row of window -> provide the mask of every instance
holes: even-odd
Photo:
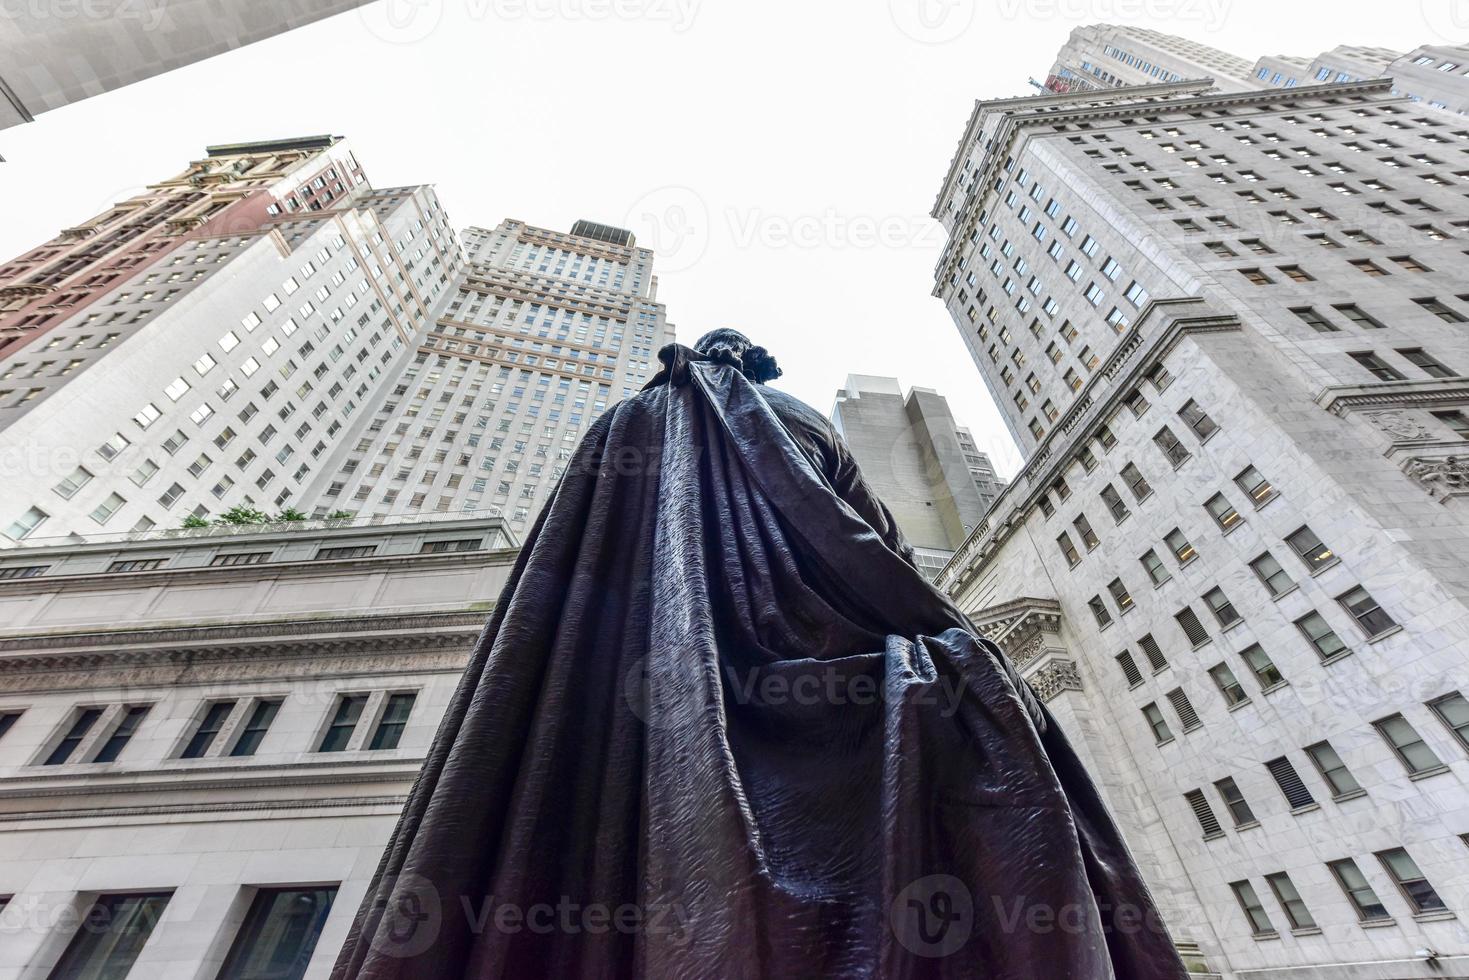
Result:
[[[76,708],[33,763],[46,767],[81,762],[99,764],[115,762],[151,713],[152,702],[116,705],[84,705]],[[255,755],[285,701],[282,697],[223,698],[204,703],[191,730],[169,758],[192,759],[208,756],[248,757]],[[338,752],[352,748],[370,704],[376,706],[376,718],[362,738],[359,748],[372,751],[397,749],[418,695],[413,691],[382,692],[377,698],[369,692],[339,694],[313,751]],[[0,739],[13,727],[25,709],[0,711]],[[107,732],[103,738],[88,738],[101,730]],[[219,740],[228,731],[227,744]]]

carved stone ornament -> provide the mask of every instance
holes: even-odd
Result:
[[[1451,497],[1469,494],[1469,457],[1461,456],[1440,457],[1413,457],[1406,461],[1403,467],[1405,473],[1438,500],[1443,501]]]
[[[1432,434],[1428,428],[1416,418],[1404,411],[1380,411],[1364,413],[1364,417],[1395,440],[1418,440],[1431,438]]]
[[[1083,687],[1076,665],[1073,661],[1062,659],[1053,659],[1026,678],[1036,694],[1043,702],[1049,702],[1062,692],[1068,690],[1082,691]]]

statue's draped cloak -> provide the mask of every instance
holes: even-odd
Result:
[[[828,423],[805,405],[684,347],[662,350],[665,369],[643,390],[594,422],[527,540],[449,706],[333,973],[334,980],[559,977],[735,978],[906,977],[1181,979],[1185,974],[1114,823],[1066,740],[999,650],[912,567],[901,538]]]

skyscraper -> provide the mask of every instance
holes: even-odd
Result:
[[[912,388],[905,398],[897,379],[853,374],[837,395],[830,417],[863,470],[864,477],[891,511],[927,574],[935,573],[975,527],[1004,486],[987,456],[979,451],[970,431],[957,425],[943,396],[928,388]]]
[[[296,505],[332,452],[364,425],[363,407],[378,398],[381,377],[397,371],[460,266],[459,247],[431,187],[372,190],[343,140],[324,137],[216,147],[188,170],[3,266],[1,293],[17,304],[6,320],[12,339],[0,352],[0,457],[6,470],[5,514],[0,514],[0,540],[177,525],[189,514],[203,517],[240,505],[264,510]]]
[[[1469,682],[1463,677],[1469,622],[1468,550],[1469,306],[1462,123],[1400,95],[1388,79],[1220,93],[1207,82],[1167,82],[977,103],[933,209],[950,234],[934,284],[1027,461],[937,581],[1019,664],[1096,774],[1183,948],[1200,971],[1256,977],[1419,977],[1469,969],[1455,923],[1469,879]]]
[[[463,235],[468,261],[436,311],[432,327],[416,340],[416,350],[371,408],[367,431],[348,443],[345,455],[321,470],[303,496],[319,515],[340,509],[364,515],[501,508],[515,533],[523,533],[548,497],[586,426],[611,404],[634,394],[656,371],[658,349],[674,339],[663,304],[657,302],[652,253],[622,229],[579,220],[568,234],[507,219],[494,229],[470,227]]]
[[[170,0],[166,3],[140,3],[127,0],[92,0],[76,7],[17,7],[0,24],[0,129],[33,120],[37,114],[183,66],[362,5],[368,0]]]
[[[1228,92],[1308,84],[1390,78],[1394,81],[1393,94],[1461,115],[1469,110],[1469,45],[1422,45],[1407,53],[1374,46],[1341,44],[1313,58],[1290,55],[1267,55],[1251,61],[1188,39],[1138,27],[1100,24],[1076,27],[1058,53],[1044,86],[1048,91],[1063,92],[1204,78],[1213,78],[1217,90]]]

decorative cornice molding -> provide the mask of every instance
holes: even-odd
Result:
[[[1044,702],[1049,702],[1065,691],[1083,691],[1083,687],[1077,666],[1074,661],[1058,658],[1054,658],[1044,663],[1025,678],[1039,698]]]
[[[246,813],[268,811],[391,807],[397,810],[405,806],[407,794],[391,796],[350,797],[310,800],[242,801],[219,803],[160,804],[126,807],[102,807],[72,810],[46,811],[20,811],[0,814],[0,824],[21,822],[73,820],[86,823],[109,822],[120,818],[135,817],[180,816],[192,814],[225,813]]]
[[[182,766],[168,768],[128,769],[106,772],[86,771],[95,767],[81,765],[68,772],[13,776],[0,780],[0,800],[64,798],[105,794],[110,796],[142,793],[256,791],[267,789],[347,785],[388,781],[413,781],[422,765],[423,756],[390,758],[366,758],[347,761],[334,759],[329,762],[303,761],[273,764]]]
[[[1469,379],[1459,378],[1422,380],[1397,380],[1359,384],[1326,386],[1315,397],[1316,404],[1334,415],[1343,416],[1355,411],[1374,408],[1427,408],[1448,404],[1469,402]]]

